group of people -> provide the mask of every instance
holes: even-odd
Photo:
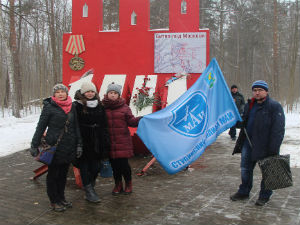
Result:
[[[64,194],[68,169],[71,163],[75,163],[80,170],[86,200],[95,203],[100,201],[99,197],[95,191],[95,182],[99,172],[101,161],[109,160],[112,167],[115,184],[111,194],[116,195],[121,193],[128,194],[132,193],[132,183],[131,168],[127,159],[133,156],[133,147],[128,126],[137,127],[141,117],[134,117],[130,109],[121,96],[121,85],[110,83],[104,98],[101,102],[95,86],[91,81],[82,84],[81,89],[76,92],[74,103],[68,95],[68,88],[62,84],[58,84],[53,87],[53,96],[44,100],[44,106],[32,142],[30,151],[33,157],[38,155],[38,148],[41,139],[47,129],[45,136],[46,142],[50,145],[55,145],[63,129],[63,135],[58,145],[52,163],[48,166],[47,185],[47,193],[53,210],[61,212],[72,206],[71,202],[67,201]],[[285,118],[282,106],[276,101],[270,98],[268,94],[268,85],[265,81],[259,80],[252,83],[252,99],[245,104],[244,97],[239,93],[236,84],[231,87],[232,96],[244,121],[239,125],[240,131],[233,153],[241,153],[241,184],[237,192],[229,197],[233,202],[249,198],[253,183],[253,170],[258,160],[274,155],[278,155],[285,131]],[[272,190],[266,190],[262,179],[259,197],[255,204],[261,206],[268,202],[272,194]],[[228,131],[233,141],[236,137],[236,125]],[[125,184],[124,189],[122,178],[124,178]]]
[[[115,185],[112,191],[113,195],[132,193],[132,183],[131,168],[127,158],[133,157],[133,147],[130,134],[128,127],[137,127],[141,117],[134,117],[130,109],[121,96],[121,86],[114,83],[109,84],[103,100],[101,102],[96,87],[92,82],[85,82],[75,94],[75,103],[68,94],[68,88],[62,84],[56,84],[53,88],[53,95],[43,101],[44,106],[32,140],[30,152],[32,156],[36,157],[39,152],[38,147],[44,134],[47,144],[57,146],[52,162],[48,167],[48,172],[46,180],[47,188],[47,193],[50,201],[51,207],[54,211],[61,212],[72,207],[72,203],[65,198],[65,188],[68,170],[71,163],[80,169],[80,173],[85,193],[85,197],[87,201],[95,203],[101,202],[95,190],[95,182],[100,170],[101,162],[109,160],[112,167]],[[124,190],[122,178],[124,178],[125,184]],[[63,132],[61,138],[58,137]]]

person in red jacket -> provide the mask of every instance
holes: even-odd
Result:
[[[107,93],[102,101],[103,105],[104,105],[107,117],[111,144],[110,156],[110,160],[113,171],[113,175],[115,184],[112,194],[115,195],[122,193],[128,194],[132,193],[132,183],[131,168],[129,164],[128,159],[134,155],[133,148],[131,136],[128,127],[137,127],[141,117],[134,117],[129,106],[125,103],[125,99],[121,98],[121,92],[122,86],[114,83],[108,85]],[[122,176],[125,181],[125,190],[123,191]]]

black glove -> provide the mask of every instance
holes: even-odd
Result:
[[[83,152],[82,146],[77,146],[77,148],[76,157],[79,158],[82,156],[82,152]]]
[[[35,157],[37,156],[39,152],[38,148],[32,147],[31,146],[30,150],[29,150],[32,156]]]

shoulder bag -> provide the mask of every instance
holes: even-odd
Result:
[[[61,140],[66,130],[67,133],[67,127],[69,123],[69,115],[68,113],[68,117],[65,123],[65,125],[60,134],[55,145],[53,146],[47,144],[44,135],[41,139],[41,143],[39,147],[38,146],[39,153],[37,157],[34,159],[36,160],[47,165],[50,165],[53,159],[57,146]]]

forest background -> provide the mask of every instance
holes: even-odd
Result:
[[[287,1],[281,0],[200,0],[200,28],[208,28],[210,32],[210,58],[216,57],[222,70],[228,85],[237,84],[246,98],[251,97],[251,84],[254,80],[263,79],[268,82],[271,96],[279,101],[285,106],[287,111],[293,111],[299,103],[300,90],[299,27],[299,0]],[[0,0],[0,112],[4,117],[7,112],[18,118],[25,114],[30,114],[36,106],[40,106],[43,98],[48,97],[54,84],[62,81],[62,39],[63,33],[71,32],[72,16],[72,0]],[[150,29],[168,28],[169,0],[150,0]],[[119,0],[103,0],[104,5],[103,12],[103,30],[119,30],[119,19],[118,14]]]

